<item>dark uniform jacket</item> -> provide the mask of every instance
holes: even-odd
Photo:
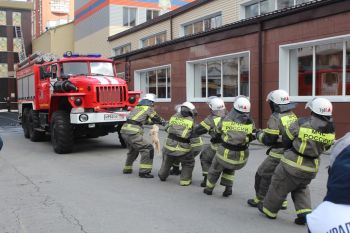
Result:
[[[258,141],[259,141],[265,145],[270,147],[267,152],[268,155],[274,158],[278,159],[282,158],[284,151],[283,137],[285,137],[286,133],[286,129],[290,124],[294,122],[298,119],[296,115],[291,111],[287,111],[282,113],[274,112],[270,117],[267,123],[267,128],[263,129],[263,130],[258,132],[256,137]]]
[[[164,147],[164,151],[167,155],[176,156],[182,156],[188,154],[192,150],[191,143],[191,139],[193,135],[194,124],[194,120],[192,116],[184,116],[180,113],[176,113],[171,117],[167,126],[166,127],[166,131],[168,134]]]
[[[290,125],[286,130],[285,145],[291,149],[286,151],[283,158],[281,160],[284,165],[292,172],[298,170],[302,173],[311,173],[315,175],[318,171],[319,165],[319,156],[324,152],[329,149],[334,142],[335,138],[335,131],[333,121],[333,119],[312,115],[308,118],[302,118]]]
[[[249,155],[248,147],[249,143],[252,139],[252,133],[254,129],[254,123],[249,114],[241,113],[233,109],[229,114],[222,119],[218,126],[218,131],[221,135],[222,142],[217,151],[216,156],[219,162],[224,163],[226,167],[230,167],[233,169],[239,169],[243,167],[246,163]]]
[[[164,119],[159,116],[155,111],[153,106],[147,104],[147,100],[144,104],[142,100],[129,115],[127,118],[127,122],[122,126],[121,133],[124,134],[143,134],[143,125],[151,123],[158,124],[164,124]]]

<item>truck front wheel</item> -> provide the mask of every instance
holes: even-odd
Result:
[[[64,154],[69,153],[72,151],[74,143],[74,134],[72,125],[70,123],[70,114],[63,111],[58,111],[54,113],[53,113],[52,117],[51,126],[51,139],[53,147],[55,152],[59,154]]]

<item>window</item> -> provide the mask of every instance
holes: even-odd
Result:
[[[13,41],[13,52],[19,52],[17,53],[21,52],[22,46],[22,39],[18,38],[14,38]]]
[[[6,63],[0,63],[0,78],[7,78],[8,76],[8,64]]]
[[[146,20],[148,21],[153,19],[159,16],[159,11],[157,10],[152,10],[148,9],[147,11],[146,9]]]
[[[114,73],[113,64],[109,62],[90,62],[91,75],[111,76],[114,77]]]
[[[0,37],[0,51],[8,51],[7,46],[7,38],[5,37]]]
[[[131,51],[131,44],[129,43],[130,44],[123,45],[119,47],[114,48],[113,51],[115,56],[120,55],[127,53]]]
[[[261,0],[259,1],[249,1],[252,3],[244,4],[243,6],[245,14],[245,18],[255,17],[256,16],[277,10],[294,6],[310,1],[311,0]]]
[[[163,33],[159,33],[143,39],[141,40],[142,44],[142,47],[144,47],[156,45],[162,43],[166,41],[166,32],[161,32]]]
[[[171,71],[170,64],[166,66],[158,67],[154,68],[146,69],[148,70],[135,71],[135,89],[139,89],[144,93],[152,93],[156,95],[158,100],[162,101],[163,100],[169,101],[171,97]]]
[[[131,27],[132,26],[136,26],[136,19],[137,9],[135,8],[123,7],[123,26],[127,26]]]
[[[188,99],[191,101],[205,101],[207,97],[212,96],[220,95],[228,100],[229,100],[238,95],[244,95],[249,96],[249,52],[244,52],[242,53],[222,56],[196,61],[191,61],[187,62],[187,87]]]
[[[6,16],[6,11],[0,11],[0,25],[7,25]]]
[[[334,100],[343,101],[345,96],[350,96],[350,51],[350,36],[345,36],[325,39],[317,41],[307,42],[297,44],[281,46],[280,49],[280,87],[289,91],[294,100],[306,101],[314,96],[327,96]],[[283,71],[288,70],[287,75]]]
[[[121,73],[117,73],[117,77],[125,80],[125,72],[119,72]]]
[[[281,9],[286,8],[293,6],[294,6],[294,0],[277,0],[277,9]]]
[[[203,18],[183,25],[183,32],[184,36],[186,36],[202,32],[210,30],[218,27],[222,25],[222,18],[221,13],[216,13],[215,15],[209,16]]]
[[[21,26],[21,13],[19,12],[13,12],[12,15],[12,22],[13,20],[12,25],[15,26]]]

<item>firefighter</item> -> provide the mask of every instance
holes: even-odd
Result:
[[[165,144],[163,148],[163,159],[161,167],[159,171],[158,175],[161,181],[165,181],[169,175],[169,172],[172,165],[177,162],[180,162],[182,166],[180,178],[180,186],[187,186],[191,184],[192,180],[192,172],[195,164],[194,155],[192,151],[191,142],[191,137],[193,134],[194,122],[194,118],[197,113],[195,107],[192,103],[188,102],[184,102],[181,106],[181,110],[175,114],[171,117],[167,126],[166,125],[166,130],[168,134]]]
[[[276,219],[279,210],[288,193],[291,193],[295,207],[297,216],[295,223],[303,226],[306,222],[306,215],[312,211],[311,206],[310,191],[308,186],[315,177],[318,171],[320,161],[319,157],[324,151],[328,150],[335,140],[335,133],[332,115],[332,104],[328,99],[322,98],[315,98],[306,104],[306,108],[310,108],[312,115],[308,118],[303,118],[291,124],[286,130],[285,143],[291,148],[285,151],[280,163],[275,170],[269,189],[262,203],[259,203],[258,208],[267,217],[271,219]]]
[[[218,126],[217,132],[221,134],[222,142],[217,149],[215,156],[209,170],[207,179],[206,188],[202,191],[208,195],[212,195],[212,192],[217,181],[221,176],[221,185],[225,186],[225,190],[222,195],[225,197],[232,195],[232,188],[235,171],[244,167],[247,161],[249,154],[248,146],[250,141],[253,139],[253,135],[254,123],[250,116],[250,112],[251,104],[247,97],[243,96],[239,96],[235,98],[232,110],[222,119]]]
[[[199,125],[195,127],[195,134],[199,135],[207,133],[211,136],[210,144],[205,145],[200,157],[202,169],[203,180],[200,187],[206,187],[206,184],[208,172],[216,153],[218,146],[221,142],[221,135],[217,131],[217,127],[222,118],[226,113],[226,109],[224,101],[220,98],[215,96],[216,97],[209,97],[208,105],[211,110],[211,114],[204,119]]]
[[[153,145],[147,142],[143,139],[143,125],[150,122],[157,124],[165,125],[165,120],[163,119],[155,112],[154,108],[155,94],[147,93],[140,102],[135,108],[129,115],[126,122],[121,129],[121,133],[123,138],[127,145],[128,151],[126,162],[123,171],[124,174],[128,174],[132,173],[132,168],[133,162],[137,159],[139,152],[141,155],[141,159],[139,167],[139,177],[144,178],[152,178],[154,177],[151,173],[153,163],[154,151]]]
[[[261,131],[256,132],[256,139],[267,146],[270,146],[266,153],[268,155],[261,165],[259,167],[255,175],[255,185],[254,185],[256,194],[255,198],[247,200],[248,204],[253,207],[257,207],[258,203],[263,200],[268,190],[274,171],[281,159],[285,150],[282,139],[282,135],[285,135],[285,128],[297,120],[296,115],[291,110],[295,108],[295,104],[290,102],[289,94],[283,90],[274,90],[268,94],[266,101],[268,101],[272,114],[267,123],[267,128]],[[282,209],[287,209],[287,201],[283,201]]]

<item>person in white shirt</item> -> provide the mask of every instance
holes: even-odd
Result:
[[[307,222],[309,233],[350,233],[350,133],[347,133],[344,137],[338,140],[333,147],[330,160],[329,175],[327,186],[327,194],[324,200],[311,214],[307,215]]]

